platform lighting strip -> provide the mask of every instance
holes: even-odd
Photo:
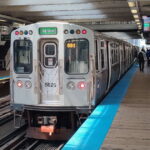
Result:
[[[132,1],[128,1],[128,4],[131,10],[131,14],[132,13],[134,18],[139,30],[143,29],[142,28],[139,15],[138,9],[135,1],[134,2]]]

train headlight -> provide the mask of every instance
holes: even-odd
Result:
[[[17,86],[21,88],[23,87],[23,82],[20,80],[17,81]]]
[[[25,87],[28,89],[32,87],[32,83],[30,81],[26,81],[25,83]]]
[[[78,86],[79,89],[84,89],[86,87],[86,83],[84,81],[80,81],[82,82],[79,82],[77,86]]]
[[[82,34],[87,34],[87,30],[83,29],[85,30],[82,30]]]
[[[19,35],[19,31],[17,31],[16,30],[15,35]]]
[[[73,90],[75,89],[75,83],[73,81],[69,81],[67,84],[67,88]]]

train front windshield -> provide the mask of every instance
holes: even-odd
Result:
[[[28,74],[32,72],[32,42],[29,40],[18,40],[14,41],[14,69],[17,74]]]
[[[84,74],[88,73],[89,67],[89,44],[88,40],[84,39],[68,39],[70,40],[66,40],[65,45],[65,72],[68,74]]]

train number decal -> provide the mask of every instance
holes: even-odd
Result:
[[[46,82],[45,85],[45,87],[56,87],[56,83],[52,83]]]

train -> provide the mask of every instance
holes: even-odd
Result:
[[[39,139],[54,140],[67,140],[89,115],[118,80],[121,78],[134,62],[135,59],[136,47],[125,41],[116,38],[110,37],[80,25],[59,21],[44,21],[20,27],[11,33],[10,68],[11,77],[10,81],[11,97],[11,105],[14,112],[14,124],[16,128],[20,126],[20,123],[23,117],[28,123],[28,127],[26,135],[28,137]],[[15,120],[20,120],[19,123]]]

